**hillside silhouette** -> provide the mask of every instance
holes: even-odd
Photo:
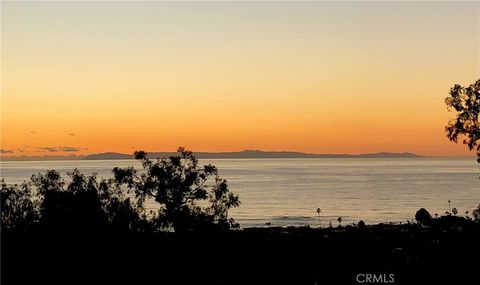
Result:
[[[415,154],[406,152],[398,153],[381,152],[377,153],[369,153],[356,155],[348,154],[318,154],[298,152],[279,151],[277,152],[271,151],[249,150],[237,152],[196,152],[195,155],[197,158],[210,159],[259,158],[421,158],[421,156]],[[102,153],[87,155],[82,159],[86,160],[97,160],[120,159],[133,159],[134,155],[111,152],[105,152],[107,153]],[[153,152],[148,155],[153,158],[161,158],[168,157],[175,154],[170,152]]]

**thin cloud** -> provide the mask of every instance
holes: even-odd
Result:
[[[1,149],[0,148],[0,153],[3,154],[14,153],[14,151],[13,150]]]
[[[72,136],[76,136],[76,134],[74,133],[67,133],[67,135]]]
[[[40,147],[36,148],[42,151],[53,152],[77,152],[85,149],[82,148],[65,146],[61,146],[63,147]]]
[[[24,135],[35,135],[38,133],[35,131],[29,131],[29,132]]]

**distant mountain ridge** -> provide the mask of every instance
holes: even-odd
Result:
[[[318,154],[298,152],[282,151],[271,151],[249,150],[243,150],[245,151],[233,152],[196,152],[194,153],[197,158],[217,159],[222,158],[419,158],[423,157],[413,153],[406,152],[396,153],[384,152],[360,154],[356,155],[348,154]],[[133,159],[133,155],[113,152],[95,154],[87,155],[82,160],[104,160],[127,159]],[[178,154],[175,152],[152,152],[147,154],[151,158],[160,158],[172,156]]]

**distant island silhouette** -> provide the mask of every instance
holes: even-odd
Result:
[[[332,153],[321,154],[287,151],[272,151],[250,150],[242,150],[244,151],[232,152],[196,152],[196,156],[201,159],[213,159],[256,158],[423,158],[426,156],[421,156],[414,153],[406,152],[382,152],[358,154],[330,154]],[[45,156],[2,156],[2,160],[7,161],[31,161],[54,160],[109,160],[132,159],[134,158],[132,154],[119,153],[115,152],[105,152],[81,156],[83,155],[71,155],[63,156],[59,155]],[[150,152],[148,157],[155,158],[164,158],[177,154],[174,152]]]
[[[196,157],[209,159],[228,158],[422,158],[419,155],[407,152],[397,153],[384,152],[360,154],[356,155],[350,154],[320,154],[285,151],[271,151],[249,150],[243,150],[245,151],[233,152],[196,152]],[[133,159],[133,155],[113,152],[108,152],[106,153],[93,154],[83,157],[83,160],[93,160],[116,159]],[[174,152],[154,152],[149,153],[149,157],[158,158],[168,157],[177,154]]]

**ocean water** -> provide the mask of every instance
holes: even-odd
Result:
[[[347,224],[363,220],[367,223],[392,222],[403,222],[414,219],[415,211],[422,207],[427,208],[432,215],[436,213],[441,214],[448,210],[448,200],[451,200],[451,207],[456,207],[462,216],[467,211],[471,212],[480,202],[480,171],[474,158],[367,159],[353,158],[337,158],[331,159],[310,158],[306,159],[224,159],[200,160],[201,164],[211,163],[217,166],[220,176],[227,179],[231,191],[239,195],[241,202],[241,206],[231,211],[231,216],[237,220],[242,227],[263,226],[268,222],[273,226],[290,226],[309,225],[313,227],[333,225],[338,225],[337,218],[342,217],[342,224]],[[86,174],[97,173],[99,177],[112,177],[112,168],[116,166],[141,166],[134,160],[77,161],[37,161],[1,162],[1,176],[8,183],[20,183],[28,179],[32,174],[52,169],[65,173],[76,168]],[[321,216],[317,215],[316,208],[321,208]]]

